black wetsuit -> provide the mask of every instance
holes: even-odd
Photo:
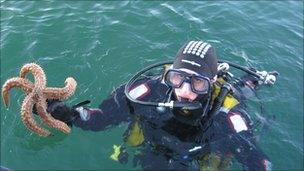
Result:
[[[200,126],[193,126],[185,124],[175,119],[170,109],[160,110],[152,106],[146,106],[132,103],[126,97],[124,93],[124,85],[118,88],[105,100],[101,104],[97,109],[85,109],[87,113],[86,117],[79,117],[74,120],[72,124],[85,130],[97,131],[101,131],[105,129],[109,126],[117,125],[123,122],[133,124],[136,120],[143,132],[145,140],[142,145],[143,152],[138,161],[144,170],[162,170],[175,169],[200,168],[200,166],[193,166],[193,161],[200,161],[204,164],[204,156],[208,156],[208,154],[213,154],[218,157],[222,158],[234,156],[238,162],[242,164],[246,170],[265,170],[271,168],[271,164],[268,158],[255,143],[255,139],[252,130],[252,124],[247,115],[240,104],[227,112],[222,111],[212,117]],[[158,79],[152,79],[139,84],[145,89],[139,89],[136,98],[146,101],[153,101],[162,102],[166,100],[169,87],[164,84]],[[199,152],[193,156],[188,156],[188,150],[198,146],[204,147]],[[237,97],[239,101],[242,98]],[[219,164],[218,169],[221,169]]]

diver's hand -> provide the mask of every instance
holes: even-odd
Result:
[[[47,112],[51,114],[54,118],[64,122],[71,126],[73,121],[77,118],[79,117],[79,112],[73,108],[68,106],[63,102],[58,100],[47,100],[48,104]]]

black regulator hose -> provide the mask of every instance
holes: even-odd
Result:
[[[224,99],[228,93],[229,93],[231,89],[231,85],[228,83],[224,83],[226,84],[222,85],[220,92],[220,94],[215,98],[213,107],[212,108],[210,112],[208,113],[207,118],[208,119],[212,117],[213,115],[217,114],[220,109],[222,106]]]

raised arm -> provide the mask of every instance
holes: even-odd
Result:
[[[120,86],[120,87],[113,91],[110,96],[99,105],[99,108],[90,108],[80,107],[76,108],[80,115],[74,122],[74,125],[83,129],[88,130],[97,131],[105,129],[108,126],[112,126],[117,125],[124,121],[126,121],[131,118],[130,117],[128,103],[127,99],[124,93],[124,86]]]
[[[54,118],[58,119],[67,123],[70,125],[74,125],[81,128],[85,130],[89,130],[96,131],[102,130],[111,125],[117,125],[122,122],[126,121],[130,118],[129,111],[128,102],[124,93],[124,84],[112,92],[110,96],[100,104],[99,108],[89,108],[84,106],[74,107],[69,107],[63,102],[55,100],[49,102],[48,108],[48,112],[51,113]]]

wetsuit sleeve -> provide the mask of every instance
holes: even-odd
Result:
[[[228,115],[227,119],[228,127],[228,134],[231,135],[230,147],[231,151],[239,162],[244,165],[246,170],[272,170],[272,166],[270,161],[269,159],[257,145],[256,146],[255,138],[252,131],[251,132],[251,127],[244,116],[245,115],[240,112],[229,112]]]
[[[75,120],[73,124],[77,127],[79,127],[85,130],[99,131],[104,129],[108,127],[108,126],[112,126],[120,124],[122,122],[126,121],[130,118],[127,98],[126,97],[124,93],[124,85],[118,88],[112,92],[110,96],[100,104],[99,108],[86,108],[80,107],[76,109],[79,112],[80,116]]]

